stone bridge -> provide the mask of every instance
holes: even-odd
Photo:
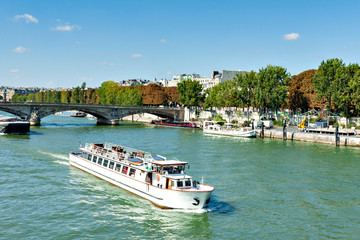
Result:
[[[184,120],[184,108],[163,107],[155,106],[157,107],[145,106],[127,106],[105,105],[70,104],[63,104],[57,103],[53,104],[49,103],[0,103],[0,111],[11,113],[22,118],[22,119],[29,120],[32,126],[40,125],[41,119],[54,113],[72,110],[78,110],[92,115],[97,118],[97,124],[102,125],[117,125],[120,119],[127,116],[135,114],[146,113],[173,120],[182,121]]]

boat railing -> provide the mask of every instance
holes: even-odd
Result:
[[[110,143],[105,143],[104,147],[100,146],[97,144],[90,143],[86,143],[84,148],[95,154],[115,160],[126,161],[129,159],[133,158],[137,158],[141,159],[145,162],[149,162],[149,159],[152,159],[152,155],[148,152],[144,152],[139,150],[123,146],[117,145]]]

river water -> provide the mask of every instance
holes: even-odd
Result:
[[[269,139],[248,139],[206,136],[199,130],[172,129],[128,124],[117,126],[95,126],[95,120],[55,116],[50,116],[42,120],[42,127],[31,127],[31,133],[27,135],[0,135],[0,239],[190,239],[360,239],[360,149],[317,144]],[[215,187],[209,207],[203,211],[161,210],[150,203],[91,175],[68,165],[68,153],[78,148],[80,142],[110,142],[127,146],[189,162],[192,167],[186,173]]]

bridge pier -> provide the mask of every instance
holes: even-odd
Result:
[[[40,121],[40,119],[36,117],[37,118],[31,118],[30,121],[29,120],[31,126],[40,126],[41,119]]]

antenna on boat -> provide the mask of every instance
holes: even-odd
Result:
[[[82,147],[80,138],[78,138],[80,149]]]
[[[203,185],[204,184],[204,180],[203,176],[202,176],[200,184]]]

